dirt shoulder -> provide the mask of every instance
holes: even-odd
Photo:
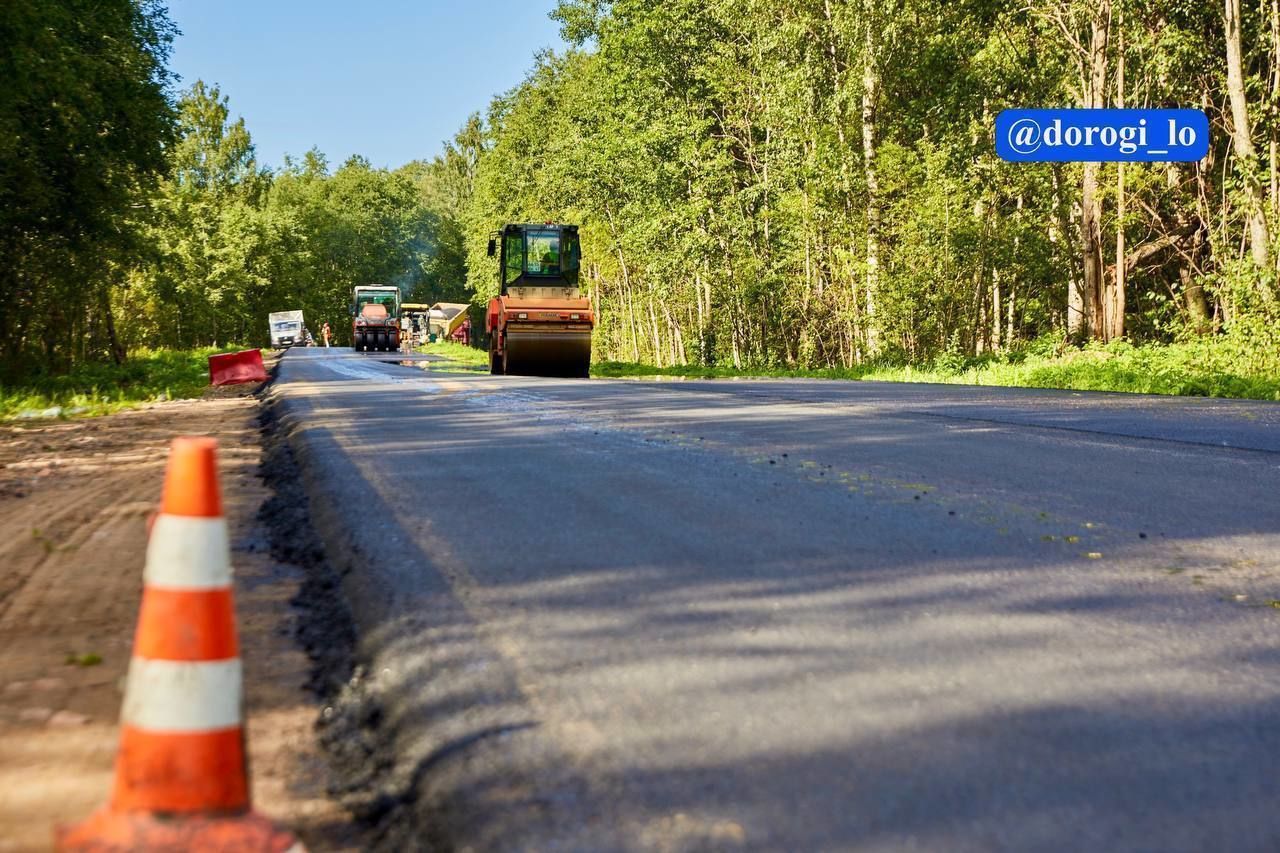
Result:
[[[212,435],[219,440],[224,499],[230,527],[248,711],[248,735],[255,806],[295,829],[312,851],[354,849],[358,846],[350,818],[326,795],[327,765],[314,737],[319,701],[305,688],[313,669],[298,640],[299,613],[292,603],[304,581],[303,569],[273,558],[269,531],[257,515],[272,493],[259,474],[264,451],[258,400],[243,388],[223,389],[203,400],[168,402],[96,419],[0,425],[0,713],[0,851],[49,850],[53,825],[82,818],[104,802],[111,786],[119,709],[140,597],[148,517],[158,502],[169,439],[180,434]]]

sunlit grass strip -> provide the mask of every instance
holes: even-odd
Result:
[[[188,350],[146,350],[132,353],[124,365],[94,362],[77,365],[70,372],[60,375],[35,374],[0,384],[0,420],[23,416],[78,417],[100,415],[162,399],[187,399],[200,397],[208,384],[207,358],[215,353],[235,351],[237,347]]]
[[[488,355],[486,351],[451,341],[439,341],[435,343],[429,343],[420,347],[418,351],[422,353],[440,356],[454,362],[469,365],[488,365]]]
[[[976,359],[943,360],[926,367],[870,365],[846,369],[790,369],[783,367],[749,367],[739,370],[729,367],[680,366],[659,368],[650,365],[616,362],[594,363],[591,375],[599,377],[677,376],[694,378],[787,377],[934,383],[1123,392],[1169,395],[1280,400],[1280,354],[1222,337],[1181,344],[1135,346],[1122,342],[1071,349],[1055,356],[1018,351]]]

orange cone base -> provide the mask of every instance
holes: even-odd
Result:
[[[56,850],[83,853],[122,853],[126,851],[162,851],[174,853],[181,851],[197,851],[201,853],[230,853],[237,850],[252,853],[300,853],[306,849],[292,834],[279,828],[263,817],[253,812],[225,817],[213,817],[201,815],[178,815],[163,817],[144,812],[119,812],[104,808],[79,824],[58,829]]]

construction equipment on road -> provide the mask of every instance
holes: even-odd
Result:
[[[411,351],[427,342],[430,306],[424,303],[402,303],[400,316],[401,324],[401,343]]]
[[[216,439],[175,438],[166,472],[160,511],[153,522],[146,556],[143,597],[125,691],[113,792],[108,805],[80,824],[58,831],[57,848],[64,851],[240,850],[279,853],[300,848],[294,836],[252,811],[245,746],[241,663],[235,624],[229,542],[216,467]]]
[[[589,299],[582,298],[579,287],[580,250],[577,225],[545,223],[541,224],[507,224],[488,241],[488,254],[499,258],[499,295],[490,301],[486,315],[491,373],[588,377],[594,319]]]
[[[394,351],[399,349],[400,339],[399,313],[400,309],[400,289],[394,286],[366,285],[354,287],[353,292],[351,314],[353,318],[353,347],[357,352],[374,351]]]
[[[441,341],[453,340],[468,346],[470,342],[469,304],[461,303],[448,303],[438,302],[431,306],[428,318],[428,333],[435,336],[434,340]]]
[[[303,323],[303,312],[299,310],[289,311],[273,312],[269,314],[270,340],[273,349],[284,349],[297,345],[305,345],[307,336]]]

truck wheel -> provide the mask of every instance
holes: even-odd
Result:
[[[490,369],[491,375],[501,375],[503,372],[503,366],[496,349],[491,342],[489,353]]]

